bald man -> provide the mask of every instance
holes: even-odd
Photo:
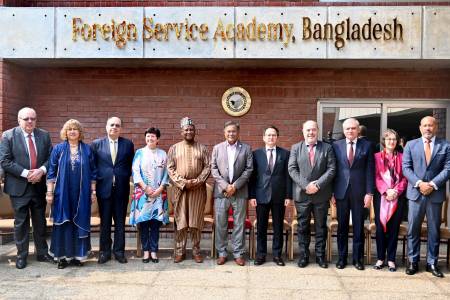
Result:
[[[422,137],[408,142],[404,150],[402,167],[404,176],[408,179],[407,195],[409,208],[408,215],[408,254],[409,262],[406,270],[406,274],[413,275],[419,271],[418,264],[420,256],[420,241],[421,229],[425,214],[427,218],[427,245],[428,245],[426,270],[436,277],[444,277],[438,266],[438,260],[440,237],[441,213],[442,205],[445,200],[446,194],[446,184],[450,175],[450,148],[449,144],[445,139],[437,138],[436,134],[438,127],[437,121],[434,117],[428,116],[422,119],[419,127]]]
[[[111,259],[111,248],[113,248],[115,259],[120,263],[128,263],[125,254],[125,223],[130,190],[130,181],[132,162],[134,155],[134,144],[129,140],[120,136],[122,128],[122,123],[120,118],[116,117],[112,117],[107,120],[106,128],[107,136],[96,140],[91,145],[96,161],[98,175],[96,189],[101,222],[100,235],[100,251],[98,261],[99,264],[103,264]],[[111,233],[112,219],[114,219],[114,245],[112,245]]]
[[[33,229],[33,237],[38,261],[54,261],[48,253],[48,246],[46,242],[46,221],[45,216],[46,202],[45,197],[46,189],[45,176],[48,166],[48,161],[52,148],[49,132],[36,128],[37,115],[34,109],[25,106],[18,113],[18,120],[19,126],[4,132],[0,146],[0,162],[5,174],[4,192],[10,196],[15,218],[14,225],[14,237],[17,249],[16,268],[21,269],[26,268],[29,244],[30,213]]]
[[[310,228],[311,214],[314,216],[315,232],[315,249],[316,261],[319,266],[323,268],[328,267],[325,257],[325,253],[327,234],[327,217],[329,202],[332,192],[332,185],[336,170],[336,159],[331,145],[318,140],[318,123],[312,120],[309,120],[304,123],[302,129],[304,140],[292,146],[288,167],[289,173],[294,182],[293,195],[297,212],[298,228],[298,240],[300,256],[298,263],[299,268],[305,268],[309,263]]]

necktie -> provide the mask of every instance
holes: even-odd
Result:
[[[116,141],[111,141],[111,142],[113,145],[111,155],[112,161],[114,165],[115,163],[115,162],[117,154],[116,145]]]
[[[351,166],[353,162],[354,158],[354,153],[353,146],[354,142],[352,141],[350,141],[349,144],[350,146],[348,156],[349,165]]]
[[[37,167],[37,156],[35,147],[34,143],[32,139],[32,135],[30,133],[28,136],[28,141],[30,160],[30,168],[32,169],[36,169]]]
[[[425,140],[425,154],[426,162],[427,166],[428,166],[431,160],[431,147],[430,145],[431,141],[429,140]]]
[[[309,158],[311,166],[314,166],[314,146],[316,145],[312,144],[310,145],[309,146]]]
[[[269,154],[269,164],[268,164],[270,172],[272,173],[274,165],[273,158],[273,150],[275,149],[268,149],[270,153]]]

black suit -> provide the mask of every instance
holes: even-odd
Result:
[[[117,153],[115,163],[112,162],[109,139],[106,137],[95,140],[91,145],[95,158],[97,169],[97,182],[96,189],[101,220],[100,243],[100,252],[104,253],[106,256],[110,256],[112,243],[111,236],[111,231],[112,219],[114,219],[114,224],[115,228],[114,235],[114,243],[113,252],[116,257],[123,257],[125,248],[125,222],[129,200],[131,171],[134,154],[134,144],[129,140],[119,136],[117,147]]]
[[[257,203],[256,211],[257,213],[257,257],[265,257],[267,253],[267,230],[270,210],[272,212],[273,230],[274,231],[272,249],[274,257],[280,257],[283,246],[283,227],[285,208],[284,203],[285,199],[292,199],[292,183],[288,173],[289,151],[276,146],[276,156],[272,172],[270,172],[266,150],[266,147],[255,150],[253,153],[253,172],[250,181],[249,189],[250,199],[256,199]]]
[[[31,166],[30,157],[28,153],[28,147],[21,128],[16,127],[4,132],[0,146],[0,161],[5,173],[5,177],[4,192],[10,196],[15,215],[14,230],[14,235],[17,248],[17,254],[19,257],[26,258],[28,254],[29,241],[30,211],[32,220],[33,234],[37,255],[46,255],[48,252],[48,247],[46,241],[46,221],[45,216],[46,204],[45,195],[46,189],[45,174],[39,183],[33,184],[29,183],[27,178],[20,176],[25,169],[30,170]],[[48,161],[52,148],[49,132],[36,128],[33,132],[37,158],[37,168],[43,167],[48,168]]]

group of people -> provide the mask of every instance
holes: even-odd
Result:
[[[200,244],[206,198],[206,182],[211,174],[214,180],[215,246],[218,255],[217,264],[222,265],[228,261],[227,245],[229,214],[233,216],[232,253],[236,265],[245,266],[245,221],[248,201],[256,208],[257,242],[255,265],[265,264],[267,254],[267,230],[271,213],[273,230],[272,250],[274,264],[285,266],[282,256],[285,207],[294,200],[298,222],[299,268],[309,265],[311,216],[314,216],[315,244],[315,260],[320,267],[328,268],[325,254],[329,203],[336,206],[338,222],[337,239],[339,257],[335,267],[342,269],[347,266],[350,217],[353,231],[352,263],[356,269],[363,270],[364,236],[364,209],[374,205],[376,218],[377,261],[373,268],[397,271],[395,262],[398,232],[404,209],[408,206],[408,263],[406,273],[413,276],[418,270],[422,222],[426,214],[428,235],[427,270],[437,277],[444,277],[438,266],[440,214],[446,195],[446,183],[450,176],[450,147],[448,141],[436,137],[438,121],[429,115],[420,121],[421,138],[408,142],[402,154],[396,149],[400,138],[393,129],[386,130],[381,137],[382,150],[374,154],[374,144],[359,135],[359,122],[352,117],[343,122],[344,138],[331,144],[318,140],[318,124],[311,120],[305,122],[302,129],[304,140],[294,145],[290,151],[277,146],[279,129],[269,125],[263,132],[264,147],[252,151],[250,146],[239,140],[240,124],[230,120],[224,124],[224,141],[214,146],[211,157],[206,146],[196,142],[196,128],[192,119],[185,117],[179,122],[182,141],[170,147],[168,153],[157,147],[162,132],[153,126],[144,132],[146,145],[135,153],[132,141],[120,136],[122,123],[118,117],[108,118],[106,126],[107,135],[88,145],[83,142],[83,126],[76,120],[67,120],[61,131],[62,143],[52,146],[48,132],[36,127],[36,112],[30,108],[22,108],[18,114],[19,126],[4,132],[0,146],[0,162],[5,178],[4,190],[10,197],[15,214],[14,235],[17,248],[16,268],[22,269],[27,265],[30,212],[38,261],[57,262],[58,268],[66,268],[69,264],[81,266],[91,249],[90,238],[91,203],[97,201],[101,219],[99,264],[106,263],[113,256],[119,263],[125,263],[125,223],[130,191],[129,178],[134,179],[129,224],[139,226],[144,263],[158,263],[159,226],[169,222],[169,200],[173,207],[175,223],[175,264],[186,259],[187,237],[192,239],[192,257],[195,262],[203,263]],[[45,235],[46,221],[45,216],[46,202],[50,205],[53,224],[50,250],[47,245]],[[114,245],[111,238],[112,219],[114,222]]]
[[[107,136],[94,141],[91,145],[84,143],[84,131],[81,123],[73,119],[68,120],[59,133],[63,142],[53,146],[48,132],[36,127],[37,117],[34,109],[26,107],[17,112],[19,126],[4,132],[0,145],[0,163],[4,173],[4,192],[10,196],[15,218],[14,225],[14,237],[17,249],[16,267],[23,270],[27,265],[29,243],[30,213],[33,229],[33,235],[37,260],[43,262],[57,262],[58,268],[62,269],[70,265],[81,266],[91,250],[90,236],[91,206],[92,202],[98,202],[101,221],[99,264],[104,263],[111,259],[112,250],[116,260],[121,263],[126,263],[125,250],[125,225],[130,187],[131,165],[134,153],[134,145],[130,140],[120,137],[121,120],[115,117],[109,118],[106,125]],[[50,249],[46,241],[46,212],[47,202],[50,207],[51,220],[53,224]],[[114,245],[112,245],[111,234],[112,219],[114,222]]]

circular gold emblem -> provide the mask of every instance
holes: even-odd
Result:
[[[251,104],[251,99],[249,93],[244,89],[240,87],[232,87],[225,92],[222,97],[222,104],[223,108],[227,114],[237,117],[245,114],[249,111]]]

